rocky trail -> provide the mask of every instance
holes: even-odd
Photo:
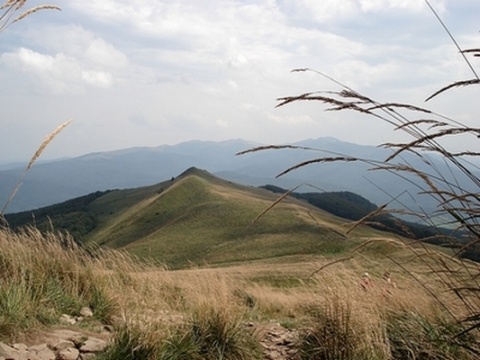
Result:
[[[102,332],[93,334],[80,330],[76,331],[68,329],[55,329],[36,336],[39,342],[34,345],[28,345],[24,343],[17,343],[10,345],[4,343],[0,343],[0,360],[85,360],[94,359],[98,353],[104,350],[108,343],[108,339],[111,334]]]
[[[114,327],[107,325],[100,325],[88,330],[82,324],[84,318],[92,316],[91,311],[87,308],[82,309],[83,316],[73,317],[63,314],[60,320],[62,326],[47,329],[39,332],[22,342],[8,344],[0,342],[0,360],[91,360],[96,358],[97,354],[105,350],[114,333]],[[263,324],[247,323],[246,326],[259,337],[260,344],[263,350],[265,360],[298,360],[296,346],[299,336],[298,331],[288,329],[277,323],[269,323]]]
[[[263,349],[265,355],[264,359],[273,360],[293,360],[298,359],[297,354],[296,345],[299,338],[299,334],[297,330],[291,330],[284,327],[278,323],[267,323],[269,324],[256,325],[252,324],[251,326],[256,327],[256,330],[260,339],[260,343]]]

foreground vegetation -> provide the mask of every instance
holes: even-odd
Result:
[[[12,341],[23,333],[34,333],[46,326],[57,326],[60,314],[78,315],[82,306],[91,306],[95,319],[90,321],[112,324],[116,332],[102,359],[247,359],[262,358],[260,340],[262,327],[277,322],[286,328],[297,332],[299,339],[295,345],[298,357],[305,359],[422,359],[474,359],[470,349],[477,349],[477,338],[472,334],[461,334],[462,324],[456,321],[463,315],[462,305],[443,283],[438,281],[424,262],[410,256],[411,252],[402,245],[388,251],[396,260],[360,253],[355,258],[339,259],[334,263],[319,256],[288,257],[280,260],[251,262],[229,267],[168,271],[152,265],[139,264],[131,256],[112,250],[84,250],[66,237],[52,234],[44,235],[33,229],[20,235],[7,230],[0,231],[0,337],[5,341]],[[442,255],[430,253],[428,257],[439,256],[452,267],[457,267],[456,262]],[[386,247],[372,244],[378,253],[386,253]],[[403,270],[398,261],[410,263],[408,273]],[[370,272],[367,284],[362,274],[366,271]]]

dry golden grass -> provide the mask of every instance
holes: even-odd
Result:
[[[81,306],[92,305],[104,310],[103,320],[113,321],[115,325],[134,332],[147,344],[158,346],[158,340],[176,336],[197,321],[206,326],[226,326],[235,334],[241,330],[240,323],[253,322],[259,326],[277,322],[304,333],[327,321],[355,331],[335,335],[348,336],[355,354],[368,354],[362,358],[389,359],[389,337],[399,319],[410,326],[413,337],[419,330],[414,326],[417,318],[433,327],[441,321],[455,322],[448,311],[457,311],[454,315],[461,316],[462,304],[449,290],[448,283],[440,280],[427,264],[417,258],[397,257],[403,261],[401,266],[385,257],[372,258],[367,252],[342,261],[335,262],[316,256],[294,257],[275,262],[260,261],[222,268],[204,268],[170,271],[150,265],[141,264],[125,253],[98,249],[87,251],[74,244],[68,237],[50,234],[41,234],[34,228],[18,235],[6,230],[0,232],[0,266],[3,276],[0,282],[0,335],[14,335],[23,329],[36,328],[51,310],[58,315],[60,311],[77,311]],[[12,299],[23,306],[12,310],[25,312],[27,316],[40,319],[36,322],[16,324],[6,314],[11,310]],[[369,285],[363,287],[365,271],[369,273]],[[385,272],[390,273],[390,283],[384,277]],[[52,288],[45,289],[45,284],[57,284]],[[41,301],[32,303],[32,294]],[[55,308],[38,306],[43,302]],[[453,267],[455,262],[444,258]],[[213,316],[218,323],[209,323]],[[55,301],[50,298],[53,290]],[[17,320],[19,313],[12,313]],[[70,304],[67,308],[63,302]]]
[[[137,272],[131,285],[124,288],[118,300],[125,321],[138,321],[148,328],[163,324],[170,328],[175,328],[188,321],[195,314],[206,309],[224,313],[238,321],[248,322],[252,321],[260,325],[276,322],[295,328],[302,332],[315,326],[318,312],[345,318],[351,328],[355,330],[355,351],[377,359],[388,359],[390,355],[388,327],[393,320],[407,316],[419,317],[428,324],[435,324],[446,319],[455,323],[444,307],[446,303],[450,311],[454,309],[462,311],[462,305],[443,282],[439,281],[422,262],[412,261],[407,271],[384,259],[357,258],[327,266],[328,261],[318,257],[310,257],[308,261],[285,263],[252,263],[224,268]],[[372,285],[366,289],[362,285],[362,275],[368,270]],[[391,281],[387,282],[384,277],[385,271],[390,273]],[[324,266],[323,270],[309,278],[313,271]]]
[[[344,299],[360,309],[359,314],[365,313],[363,309],[374,309],[374,313],[406,309],[428,315],[438,306],[428,292],[415,278],[434,283],[435,287],[441,285],[429,278],[428,269],[416,264],[416,271],[412,271],[408,274],[386,260],[353,259],[330,266],[310,277],[314,271],[331,261],[320,258],[311,257],[309,261],[297,263],[253,263],[225,268],[164,271],[135,272],[131,286],[125,289],[119,299],[124,312],[132,314],[131,309],[136,309],[140,313],[159,313],[163,311],[180,312],[188,311],[204,304],[210,304],[216,307],[244,306],[238,295],[239,290],[251,296],[255,301],[255,305],[250,309],[242,310],[257,312],[258,316],[264,311],[270,318],[273,313],[280,317],[303,317],[311,305],[328,302],[333,298]],[[374,285],[366,291],[361,286],[362,274],[369,273]],[[391,272],[395,286],[388,283],[382,278],[385,271]],[[113,294],[117,290],[112,288]]]

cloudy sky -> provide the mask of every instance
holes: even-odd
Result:
[[[339,90],[337,86],[314,73],[292,73],[291,69],[307,67],[318,70],[379,101],[396,101],[424,105],[423,100],[437,89],[454,81],[472,78],[472,74],[430,10],[422,0],[69,0],[56,2],[63,10],[38,12],[0,32],[0,162],[28,159],[49,132],[68,119],[74,120],[50,145],[43,155],[46,159],[138,146],[154,146],[177,143],[194,139],[215,141],[240,138],[266,144],[288,143],[310,138],[329,136],[352,142],[375,145],[396,136],[386,124],[350,113],[329,113],[319,104],[295,104],[275,109],[278,97],[319,90]],[[480,0],[430,0],[462,47],[478,47],[480,43]],[[474,124],[473,113],[478,114],[478,87],[455,90],[428,103],[428,107],[468,124]],[[29,6],[39,5],[43,1],[28,1]],[[479,58],[471,60],[478,68]]]

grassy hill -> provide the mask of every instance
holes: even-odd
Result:
[[[297,199],[287,199],[270,210],[256,222],[251,222],[278,198],[276,194],[264,189],[243,186],[220,179],[202,170],[191,168],[176,178],[151,186],[133,189],[98,192],[56,205],[29,212],[6,215],[12,228],[24,225],[34,219],[37,227],[42,230],[68,230],[78,242],[125,249],[142,258],[149,257],[158,260],[172,268],[210,264],[218,264],[295,255],[314,254],[330,255],[341,253],[355,245],[357,241],[346,241],[341,225],[345,221]],[[380,233],[373,230],[361,230],[369,232],[369,236]]]

